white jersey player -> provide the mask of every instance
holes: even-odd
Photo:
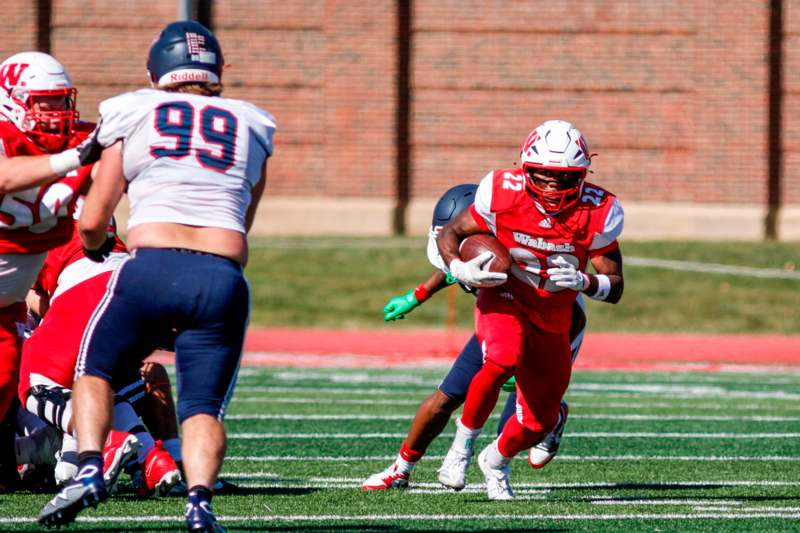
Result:
[[[272,135],[275,129],[274,120],[270,114],[247,102],[231,99],[194,94],[179,94],[153,89],[143,89],[106,100],[100,104],[101,126],[98,130],[98,142],[104,146],[110,146],[119,140],[123,141],[123,170],[127,180],[130,205],[129,231],[141,223],[166,222],[222,228],[245,233],[244,216],[251,201],[251,192],[261,179],[262,162],[272,151]]]
[[[213,34],[197,22],[183,21],[167,25],[151,46],[147,65],[154,88],[125,94],[102,102],[95,142],[104,148],[98,171],[79,220],[79,229],[88,257],[102,258],[114,243],[106,237],[106,223],[126,189],[131,205],[127,244],[133,255],[113,274],[105,296],[86,327],[77,364],[73,400],[80,457],[79,474],[41,512],[40,523],[47,526],[70,523],[79,511],[109,497],[97,465],[102,466],[100,453],[111,420],[113,387],[126,379],[149,353],[167,337],[174,336],[178,390],[178,417],[182,426],[182,452],[189,498],[185,513],[189,531],[221,531],[211,510],[211,492],[225,456],[225,433],[222,420],[235,383],[249,312],[249,288],[241,270],[247,259],[247,234],[266,181],[266,161],[273,151],[274,120],[269,114],[246,102],[221,98],[222,51]]]

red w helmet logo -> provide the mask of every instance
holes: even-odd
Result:
[[[538,132],[539,131],[535,130],[530,133],[523,146],[522,153],[526,153],[536,142],[539,138]]]
[[[0,70],[0,86],[10,89],[18,84],[21,76],[24,71],[29,65],[27,64],[9,64],[4,66]]]

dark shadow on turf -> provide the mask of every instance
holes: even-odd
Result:
[[[434,528],[428,529],[417,529],[409,526],[401,527],[386,525],[375,526],[375,525],[356,526],[350,525],[316,525],[312,526],[306,525],[295,524],[286,526],[268,527],[246,526],[242,527],[236,526],[227,526],[229,531],[335,531],[342,533],[350,531],[362,533],[365,531],[368,533],[379,533],[383,531],[407,531],[417,533],[441,533],[441,529]],[[481,531],[507,531],[510,533],[522,533],[528,531],[535,533],[553,531],[557,532],[562,531],[570,531],[566,529],[540,529],[527,527],[521,528],[498,526],[481,529]]]
[[[725,488],[730,489],[737,486],[721,482],[717,483],[713,482],[708,483],[688,485],[674,484],[638,483],[622,483],[611,486],[597,486],[575,487],[554,487],[550,490],[557,491],[606,491],[611,492],[623,490],[643,490],[664,491],[668,490],[679,491],[687,491],[704,490]]]
[[[800,496],[758,496],[716,495],[704,495],[680,495],[684,498],[690,498],[698,500],[718,501],[727,501],[731,500],[744,502],[775,501],[800,501]],[[579,498],[578,501],[593,502],[623,501],[627,502],[667,500],[674,499],[674,496],[611,496],[607,497],[599,497]],[[557,498],[548,498],[548,501],[575,502],[577,498],[563,497]],[[674,505],[690,505],[692,504],[677,503]]]
[[[371,524],[367,525],[330,525],[288,524],[284,526],[255,526],[223,524],[230,531],[286,532],[295,531],[309,531],[313,532],[334,531],[338,533],[355,532],[364,533],[398,532],[431,533],[440,533],[443,529],[431,528],[414,528],[410,526],[400,527],[386,524],[378,525]],[[120,533],[120,531],[142,533],[163,533],[173,531],[186,531],[183,527],[154,528],[150,525],[121,524],[119,527],[111,528],[101,525],[94,526],[83,523],[69,525],[69,529],[78,532],[84,531],[95,533]],[[523,527],[506,527],[499,525],[495,527],[489,527],[479,530],[515,533],[531,532],[536,533],[570,531],[566,529],[555,529]]]

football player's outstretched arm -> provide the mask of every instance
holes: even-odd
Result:
[[[431,275],[428,279],[403,295],[399,295],[391,297],[383,309],[384,317],[384,321],[391,321],[401,319],[441,289],[450,285],[453,281],[443,272],[437,269]]]
[[[40,156],[21,156],[6,158],[0,158],[0,194],[5,194],[43,185],[53,181],[65,174],[65,172],[58,173],[50,161],[55,156],[42,155]]]
[[[107,230],[109,221],[125,190],[126,182],[123,174],[122,149],[122,143],[118,142],[103,151],[97,172],[83,206],[78,224],[79,234],[86,250],[99,250],[108,240]]]
[[[83,165],[91,164],[97,161],[102,148],[96,141],[96,130],[78,146],[53,155],[19,156],[8,158],[0,156],[0,195],[27,189],[50,183]]]

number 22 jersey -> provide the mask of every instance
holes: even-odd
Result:
[[[480,183],[470,213],[481,228],[494,234],[509,251],[513,259],[507,283],[495,289],[503,292],[524,310],[530,321],[538,327],[550,331],[565,331],[569,329],[572,304],[577,296],[575,291],[558,286],[550,280],[546,272],[548,268],[559,266],[562,259],[584,273],[589,259],[616,249],[618,245],[617,239],[623,228],[624,213],[618,199],[608,191],[585,181],[576,204],[555,215],[544,212],[525,188],[525,175],[521,169],[491,171]]]
[[[276,127],[274,119],[270,114],[247,102],[233,99],[148,89],[143,89],[114,97],[101,102],[98,141],[106,147],[122,140],[123,169],[128,185],[130,208],[128,229],[143,223],[163,222],[228,229],[245,233],[245,213],[251,201],[251,189],[259,181],[264,162],[273,152],[273,137]]]

